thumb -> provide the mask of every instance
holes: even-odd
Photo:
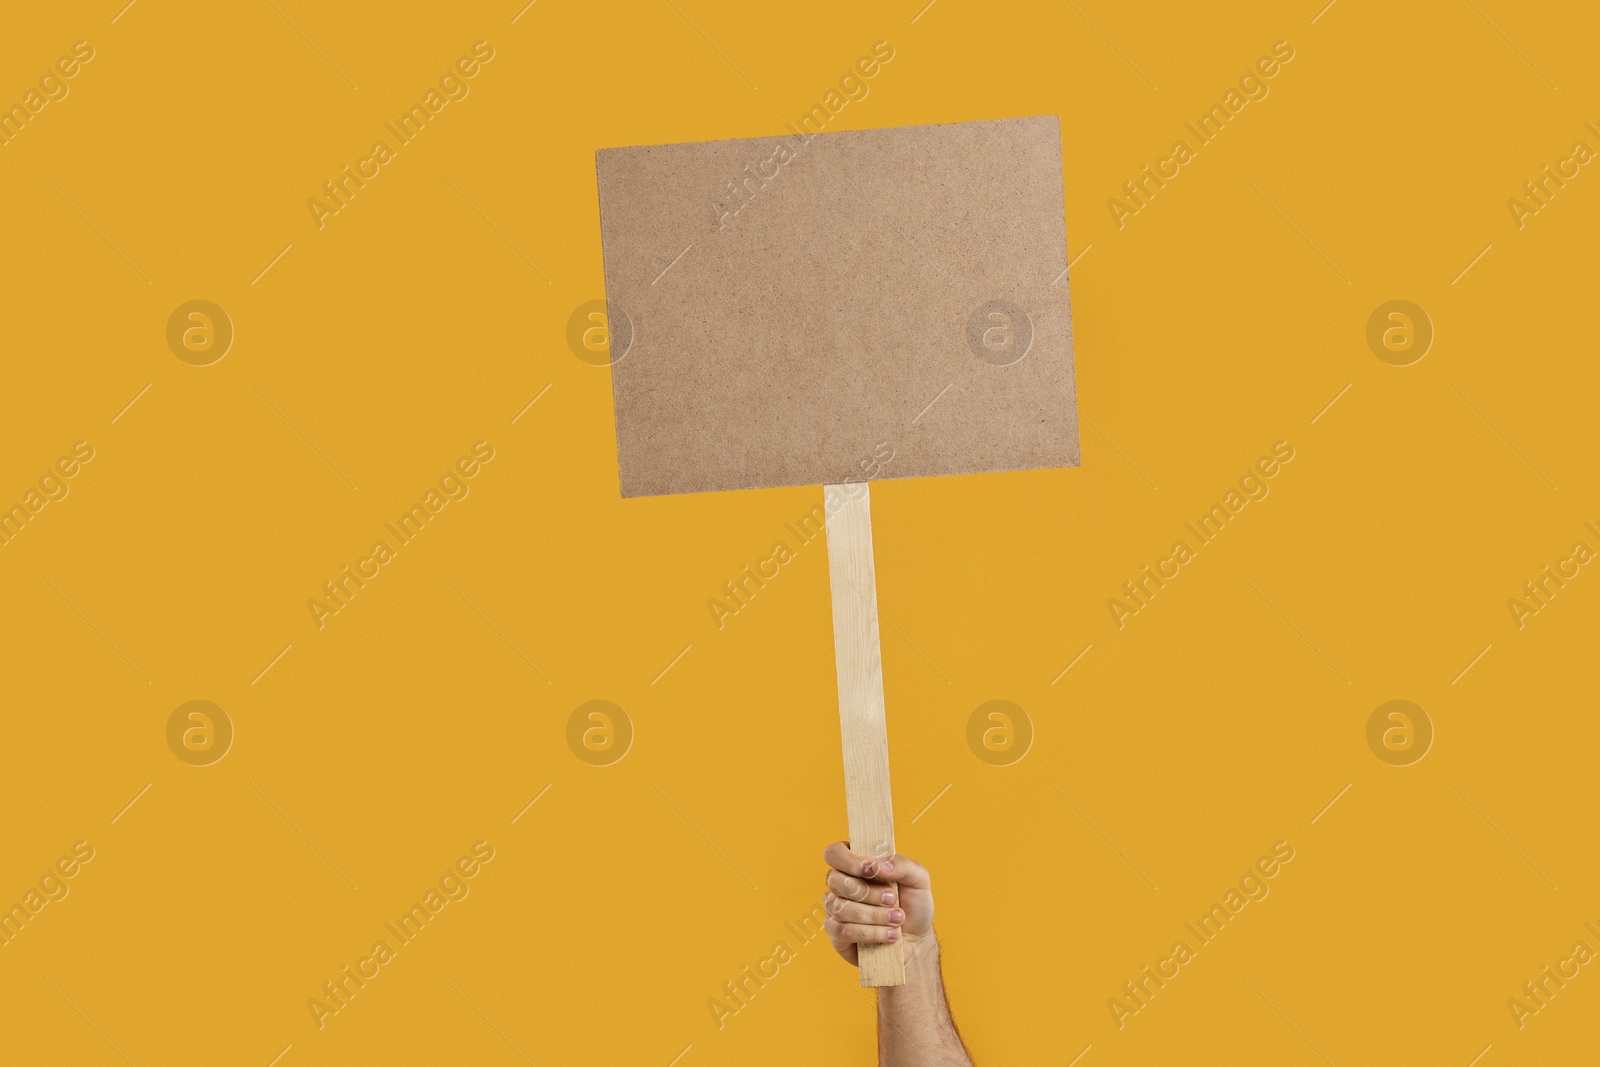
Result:
[[[907,889],[931,889],[931,879],[929,873],[925,867],[903,855],[896,854],[887,860],[879,861],[875,876],[877,880],[894,882]]]

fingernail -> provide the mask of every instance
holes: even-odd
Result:
[[[863,864],[862,869],[863,876],[870,878],[876,873],[876,863],[872,861],[868,861]]]
[[[890,911],[889,918],[890,923],[895,924],[901,924],[904,920],[904,914],[902,910],[897,909]]]
[[[881,896],[881,903],[888,905],[895,903],[894,893],[891,891],[885,891]]]
[[[897,928],[891,928],[888,933],[888,940],[893,941],[898,939],[900,935],[900,930]]]
[[[881,872],[886,875],[891,874],[894,870],[892,861],[883,861],[881,865]]]

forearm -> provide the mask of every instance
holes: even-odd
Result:
[[[942,982],[939,949],[936,937],[931,930],[925,937],[904,946],[906,981],[902,986],[879,988],[877,992],[880,1067],[972,1067],[972,1062],[965,1049],[950,1013]]]

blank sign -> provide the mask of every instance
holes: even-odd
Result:
[[[1075,466],[1079,461],[1058,120],[1038,117],[866,131],[607,149],[596,154],[611,336],[630,338],[612,366],[622,494],[634,496],[842,482],[863,477],[909,477]],[[892,449],[892,463],[873,463]]]

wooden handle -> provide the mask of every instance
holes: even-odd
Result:
[[[864,482],[825,485],[824,495],[850,847],[854,851],[887,858],[895,854],[893,824],[868,485]],[[902,945],[898,942],[859,946],[860,985],[864,987],[898,986],[905,982]]]

